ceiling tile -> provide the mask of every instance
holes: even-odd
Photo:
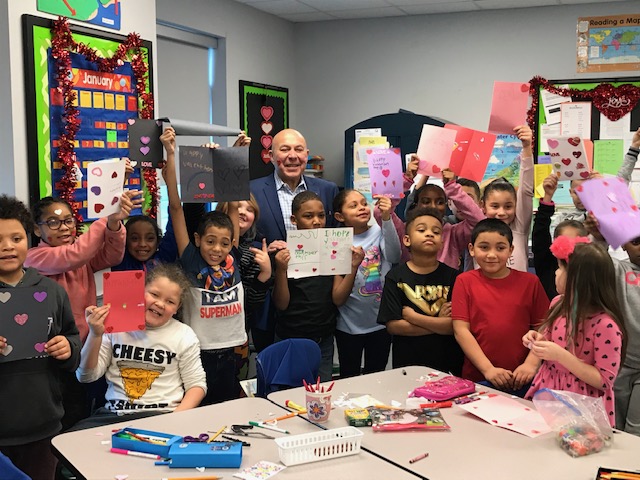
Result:
[[[386,0],[387,3],[393,6],[401,6],[399,7],[408,6],[420,6],[436,4],[440,4],[459,3],[460,0],[456,1],[458,2],[443,0]],[[471,2],[471,0],[466,0],[467,2]]]
[[[300,13],[309,13],[316,12],[317,10],[305,4],[301,3],[296,0],[272,0],[270,1],[259,2],[250,4],[250,6],[263,11],[276,15]]]
[[[295,23],[306,22],[325,21],[332,20],[336,20],[336,17],[328,14],[324,12],[317,12],[313,13],[287,14],[280,15],[280,17]]]
[[[330,11],[339,10],[372,9],[376,8],[389,6],[389,2],[382,0],[347,0],[349,1],[341,0],[299,0],[317,10],[326,12]]]
[[[399,8],[410,15],[433,14],[473,11],[480,10],[472,1],[461,1],[459,2],[451,2],[434,4],[430,4],[410,6],[399,6]]]
[[[474,3],[481,9],[491,9],[514,8],[524,8],[557,5],[559,4],[559,0],[527,0],[526,2],[519,0],[475,0]]]
[[[330,11],[329,13],[340,19],[349,19],[372,18],[402,16],[407,15],[396,7],[381,7],[383,8],[365,9]]]

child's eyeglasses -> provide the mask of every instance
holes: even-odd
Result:
[[[63,220],[60,220],[55,218],[51,218],[43,222],[38,222],[37,225],[47,225],[50,230],[56,230],[60,229],[61,225],[63,224],[69,228],[73,228],[76,224],[76,220],[74,217],[70,217]]]

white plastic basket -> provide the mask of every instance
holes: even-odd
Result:
[[[342,457],[359,453],[360,451],[363,432],[354,427],[349,426],[340,428],[305,434],[282,437],[275,439],[278,445],[280,461],[287,466],[313,462],[328,459]]]

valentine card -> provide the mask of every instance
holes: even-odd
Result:
[[[403,178],[402,161],[399,147],[392,149],[377,149],[367,155],[372,195],[381,195],[396,199],[403,198]]]
[[[104,323],[106,333],[127,332],[145,330],[145,276],[143,271],[119,271],[103,273],[103,303],[112,305]]]
[[[449,166],[450,169],[455,173],[460,171],[464,162],[471,138],[473,137],[474,130],[457,125],[451,124],[445,124],[444,128],[451,129],[456,131],[456,135]]]
[[[50,316],[49,303],[45,301],[49,294],[44,288],[30,287],[18,288],[0,289],[0,336],[6,338],[7,344],[0,354],[0,363],[45,356],[44,349],[48,338],[50,326],[53,320]]]
[[[492,133],[501,134],[513,134],[515,127],[525,124],[528,106],[529,84],[517,82],[502,82],[494,81],[492,104],[488,131]]]
[[[163,131],[162,120],[148,120],[136,118],[128,119],[129,127],[129,157],[132,162],[137,162],[137,166],[151,168],[160,168],[160,165],[163,160],[163,147],[159,138]]]
[[[211,150],[213,158],[213,180],[215,199],[216,202],[223,202],[241,200],[248,200],[250,197],[250,191],[249,184],[250,180],[249,169],[249,147],[241,147],[217,148]]]
[[[629,188],[624,179],[617,177],[607,177],[588,180],[574,188],[587,211],[591,211],[598,221],[601,234],[614,249],[631,240],[640,237],[640,212],[631,195]]]
[[[87,212],[90,219],[106,217],[119,211],[120,207],[120,199],[124,190],[125,162],[117,158],[87,163],[87,199],[88,203]]]
[[[353,227],[333,228],[294,230],[287,231],[287,243],[291,256],[287,272],[288,278],[301,278],[320,275],[344,275],[351,272],[351,248],[353,244]]]
[[[426,124],[423,127],[417,150],[417,154],[420,160],[418,173],[437,178],[442,178],[441,170],[449,167],[456,138],[456,131],[454,130]]]
[[[478,131],[474,131],[469,144],[462,167],[459,172],[455,172],[461,177],[466,178],[477,182],[481,182],[488,165],[496,140],[496,135],[490,133]]]
[[[578,137],[560,137],[547,139],[551,161],[553,168],[553,172],[557,175],[559,180],[584,180],[588,178],[591,170],[587,156],[584,142]]]
[[[184,146],[179,146],[179,167],[181,191],[181,197],[183,202],[197,203],[207,203],[218,200],[215,197],[213,163],[212,149],[206,147]]]
[[[532,438],[551,432],[551,430],[541,415],[535,409],[531,403],[526,404],[502,395],[497,395],[492,397],[486,398],[469,403],[457,405],[462,409],[482,419],[492,425],[500,427],[520,433]]]

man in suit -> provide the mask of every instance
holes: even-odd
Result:
[[[273,241],[286,241],[286,230],[294,230],[295,226],[290,222],[292,201],[296,194],[308,189],[319,195],[324,205],[326,214],[326,227],[332,227],[336,225],[332,209],[333,200],[339,191],[335,183],[324,180],[302,175],[306,167],[309,152],[304,137],[298,131],[291,129],[285,129],[276,134],[273,140],[271,148],[271,160],[275,168],[274,174],[252,180],[250,184],[250,188],[260,208],[260,216],[257,226],[258,230],[266,239],[271,251],[286,247],[286,244]]]

